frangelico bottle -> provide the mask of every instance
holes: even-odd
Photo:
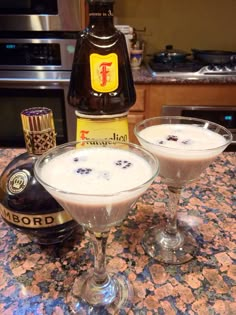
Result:
[[[36,179],[34,176],[34,167],[37,157],[56,145],[56,136],[54,127],[53,114],[50,109],[42,107],[35,107],[24,110],[21,114],[21,116],[27,152],[19,155],[9,163],[3,172],[0,178],[0,212],[3,219],[7,223],[12,227],[24,233],[28,234],[33,241],[40,244],[53,244],[61,242],[68,238],[74,230],[78,228],[77,224],[52,197]]]
[[[125,36],[119,30],[115,28],[113,21],[113,8],[114,0],[88,0],[89,8],[89,26],[79,34],[75,51],[71,75],[68,97],[68,102],[76,108],[77,122],[77,140],[96,138],[110,138],[116,140],[128,140],[128,127],[127,114],[129,109],[136,102],[136,97],[129,57]]]

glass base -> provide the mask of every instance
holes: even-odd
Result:
[[[108,282],[98,287],[93,285],[92,276],[93,275],[87,274],[76,279],[72,289],[67,295],[66,300],[66,304],[69,306],[70,314],[79,315],[105,315],[118,314],[125,313],[125,315],[132,306],[133,294],[133,289],[132,287],[124,276],[117,274],[111,277]]]
[[[163,227],[152,227],[146,232],[142,241],[143,247],[147,254],[154,258],[158,261],[162,263],[168,264],[172,264],[176,265],[185,263],[193,259],[197,254],[199,247],[194,237],[190,231],[186,228],[182,228],[178,231],[176,237],[166,233]]]

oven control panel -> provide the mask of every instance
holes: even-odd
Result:
[[[9,42],[7,43],[0,43],[0,64],[5,65],[14,66],[12,65],[20,66],[18,65],[25,66],[52,66],[56,66],[61,65],[60,45],[56,43],[21,43]]]

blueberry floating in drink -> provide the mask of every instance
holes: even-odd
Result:
[[[119,160],[115,162],[115,165],[119,166],[123,169],[130,168],[128,167],[132,166],[132,163],[126,160]]]

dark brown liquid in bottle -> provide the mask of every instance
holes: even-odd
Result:
[[[136,97],[135,91],[127,47],[124,35],[113,26],[113,1],[107,1],[91,1],[89,8],[90,22],[88,28],[81,32],[77,41],[72,70],[68,98],[69,104],[75,106],[80,113],[88,115],[112,115],[122,113],[128,111],[131,106],[135,103]],[[113,91],[107,92],[97,91],[93,88],[91,83],[90,62],[90,55],[94,53],[104,56],[106,56],[114,52],[118,58],[118,86]]]

